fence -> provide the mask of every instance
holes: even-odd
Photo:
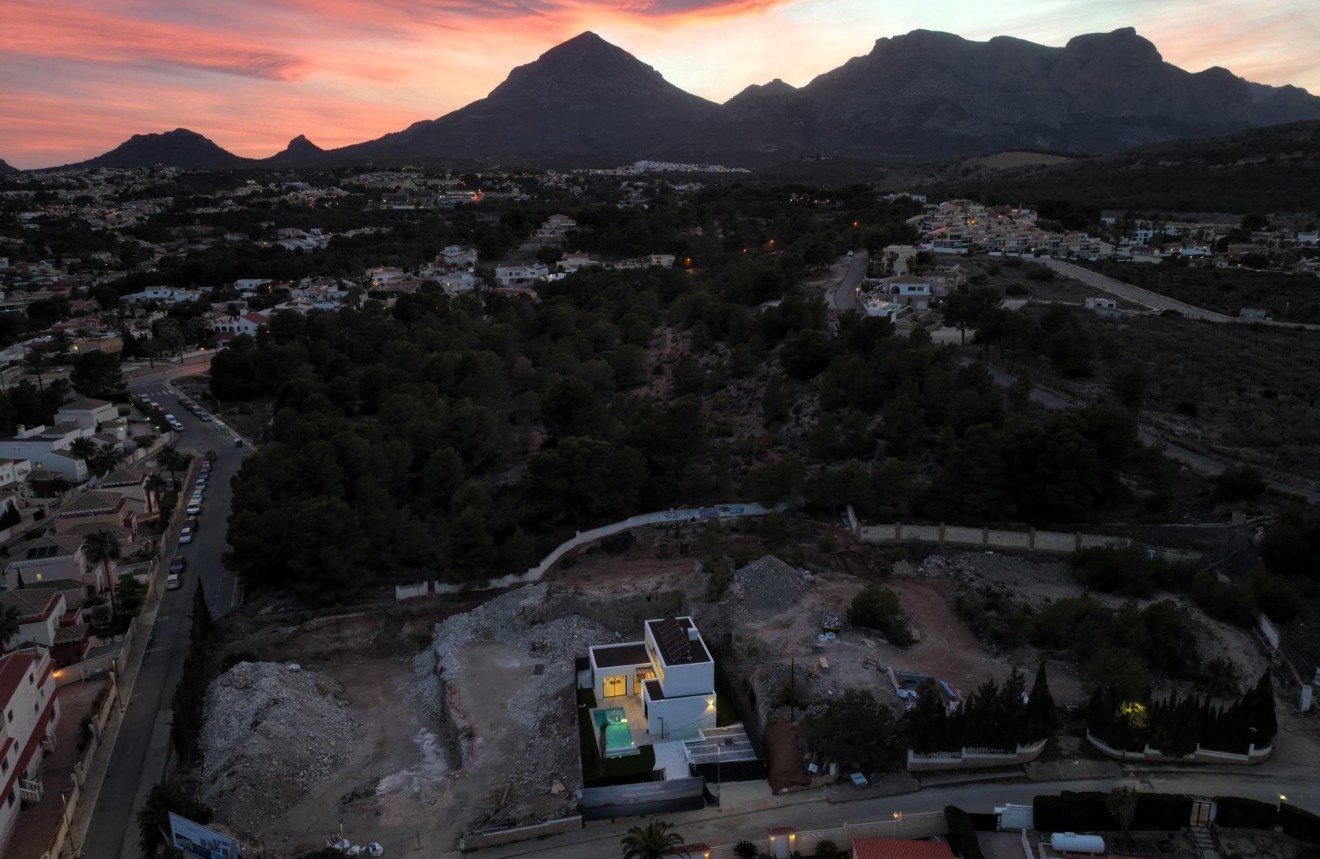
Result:
[[[1122,761],[1185,763],[1193,764],[1202,763],[1212,763],[1242,765],[1256,765],[1266,761],[1272,756],[1273,746],[1257,749],[1254,744],[1250,745],[1246,754],[1241,754],[1203,748],[1198,744],[1194,752],[1182,757],[1166,755],[1159,750],[1146,746],[1141,752],[1114,749],[1095,737],[1088,730],[1087,738],[1091,745],[1103,754]]]
[[[918,754],[909,749],[907,755],[907,771],[912,772],[926,772],[967,769],[1024,764],[1037,759],[1045,748],[1047,741],[1043,740],[1026,746],[1018,745],[1015,752],[984,748],[964,748],[959,751]]]
[[[980,527],[953,526],[942,523],[935,525],[911,525],[900,523],[873,525],[856,528],[857,537],[864,543],[912,542],[963,545],[994,549],[998,548],[1060,553],[1072,553],[1087,548],[1124,548],[1134,544],[1129,538],[1073,532],[1039,531],[1033,528],[1026,531],[999,530]],[[1154,549],[1158,555],[1175,562],[1200,560],[1202,554],[1171,549]]]
[[[118,703],[119,691],[115,674],[110,672],[108,691],[100,707],[93,716],[91,723],[92,736],[87,745],[80,760],[74,766],[70,775],[70,784],[67,794],[62,795],[63,811],[50,849],[43,855],[43,859],[61,856],[66,843],[70,838],[70,831],[82,797],[85,783],[95,755],[99,748],[105,727]]]
[[[120,646],[117,650],[104,653],[95,657],[62,667],[55,672],[57,687],[98,678],[109,673],[117,665],[121,667],[131,652],[140,621],[140,617],[135,618],[119,641]]]
[[[568,553],[577,548],[636,527],[661,524],[681,524],[747,516],[757,516],[783,511],[785,505],[766,507],[758,503],[721,505],[710,507],[663,511],[633,516],[627,519],[584,532],[578,531],[574,537],[559,545],[538,564],[524,573],[508,575],[487,581],[484,588],[499,589],[536,582]],[[437,581],[396,587],[396,601],[434,594],[438,595],[459,593],[471,587],[471,584],[449,584]]]
[[[900,814],[891,819],[853,824],[846,823],[841,827],[801,831],[784,836],[789,838],[789,852],[797,851],[805,855],[813,852],[817,843],[823,840],[830,840],[844,850],[850,849],[852,840],[856,838],[921,839],[948,833],[948,825],[943,811]],[[726,844],[710,847],[710,859],[736,859],[734,851],[736,844]],[[774,846],[768,838],[752,841],[763,855],[775,856]]]

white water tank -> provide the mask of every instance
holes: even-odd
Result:
[[[1105,845],[1102,837],[1094,835],[1080,835],[1069,832],[1055,833],[1051,836],[1051,846],[1055,851],[1066,852],[1095,854],[1099,855],[1105,853]]]

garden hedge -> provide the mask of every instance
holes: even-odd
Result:
[[[950,805],[945,807],[944,811],[949,830],[948,837],[949,846],[955,854],[965,859],[984,859],[974,827],[971,816],[959,807]]]
[[[1223,827],[1272,830],[1276,825],[1278,817],[1278,809],[1277,804],[1239,797],[1225,796],[1213,798],[1217,808],[1216,824]]]
[[[1278,822],[1284,833],[1298,839],[1314,844],[1320,844],[1320,817],[1295,805],[1284,802],[1281,806],[1278,813]]]

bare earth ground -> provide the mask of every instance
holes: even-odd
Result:
[[[691,612],[716,650],[735,685],[786,676],[790,662],[809,674],[813,693],[826,700],[852,687],[870,689],[882,701],[899,706],[882,667],[935,675],[966,693],[988,678],[1003,679],[1015,666],[1030,674],[1037,656],[1034,650],[999,655],[982,646],[953,614],[952,600],[959,584],[1000,584],[1035,603],[1082,593],[1057,561],[1035,562],[1002,553],[954,553],[918,564],[889,564],[877,550],[852,548],[852,568],[869,570],[865,578],[844,573],[837,564],[821,563],[811,573],[781,565],[777,590],[733,589],[719,604],[706,602],[707,575],[692,556],[656,557],[657,544],[675,541],[667,532],[638,528],[634,544],[625,552],[590,551],[550,574],[545,621],[574,613],[627,635],[639,618],[677,611]],[[343,684],[361,734],[350,761],[263,833],[267,849],[285,851],[322,846],[341,824],[353,843],[376,841],[387,847],[448,852],[463,831],[496,823],[554,818],[572,808],[574,796],[550,792],[556,778],[571,783],[565,770],[576,766],[576,741],[546,746],[543,760],[529,760],[525,750],[537,742],[522,711],[544,657],[523,645],[535,637],[535,625],[521,645],[474,638],[457,649],[460,671],[445,675],[469,731],[462,736],[420,693],[413,657],[416,645],[401,636],[393,649],[378,647],[358,652],[327,648],[324,658],[299,656],[306,668],[324,672]],[[878,636],[846,628],[835,642],[821,642],[818,636],[821,611],[841,612],[868,580],[879,580],[897,593],[921,641],[910,649],[894,648]],[[1243,677],[1255,677],[1266,661],[1252,635],[1200,617],[1198,634],[1205,657],[1222,650],[1244,663]],[[1311,722],[1281,708],[1277,758],[1313,764],[1319,754]],[[1061,706],[1083,702],[1081,683],[1063,661],[1050,662],[1051,687]],[[563,721],[541,720],[535,731],[572,738],[575,726],[570,682],[562,690]],[[470,749],[469,759],[454,772],[459,746]],[[311,641],[333,641],[329,634]]]
[[[303,660],[304,667],[327,674],[342,683],[360,731],[349,762],[331,779],[322,782],[262,834],[262,845],[273,850],[307,850],[324,846],[327,838],[338,833],[341,821],[345,835],[355,843],[378,842],[387,847],[416,837],[418,822],[444,819],[437,813],[447,793],[449,768],[436,726],[415,700],[416,677],[409,656],[371,656],[342,654],[331,660]]]

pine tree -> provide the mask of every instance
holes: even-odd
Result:
[[[1048,683],[1044,660],[1039,665],[1027,705],[1025,741],[1034,742],[1053,735],[1057,727],[1057,710]]]
[[[1251,733],[1250,742],[1259,748],[1269,746],[1277,733],[1278,727],[1271,673],[1268,668],[1262,675],[1255,687],[1243,696],[1242,703],[1247,726]]]

